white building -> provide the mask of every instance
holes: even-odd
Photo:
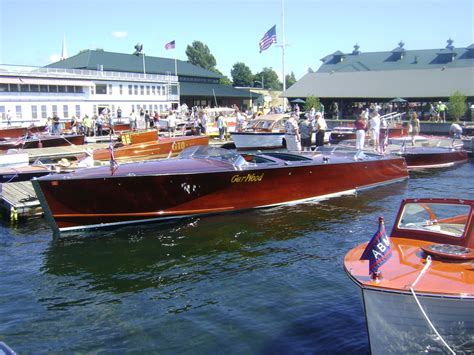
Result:
[[[179,104],[179,90],[178,77],[174,75],[145,74],[125,72],[96,70],[26,67],[1,65],[0,70],[0,112],[1,126],[5,126],[7,122],[7,116],[11,116],[11,125],[29,125],[33,123],[37,125],[44,124],[48,118],[56,114],[62,119],[67,120],[73,116],[98,115],[106,106],[115,116],[119,107],[122,112],[122,117],[128,117],[132,111],[136,112],[141,109],[160,112],[169,110],[173,104]]]

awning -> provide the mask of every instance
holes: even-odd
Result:
[[[18,76],[14,77],[7,77],[3,76],[5,77],[0,77],[0,83],[5,84],[19,84],[46,85],[50,85],[73,86],[92,86],[95,84],[91,81],[83,80],[78,80],[54,79],[50,78],[46,79],[39,78],[19,77]]]

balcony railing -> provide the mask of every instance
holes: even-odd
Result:
[[[121,72],[94,70],[57,68],[35,67],[24,66],[4,65],[0,65],[0,75],[13,76],[55,77],[66,78],[74,78],[102,80],[112,80],[152,82],[178,82],[178,77],[170,74],[169,75],[149,74],[139,73]]]

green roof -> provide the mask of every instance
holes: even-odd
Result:
[[[143,73],[143,55],[139,55],[109,52],[101,50],[86,50],[74,56],[48,65],[45,67],[54,68],[79,69],[97,70],[101,65],[104,71],[130,72]],[[147,74],[161,74],[163,75],[175,73],[175,59],[147,56],[145,53],[145,70]],[[223,76],[185,61],[177,60],[177,70],[178,76],[185,76],[220,79]]]
[[[343,54],[338,51],[321,59],[323,63],[317,71],[319,73],[342,72],[373,71],[405,70],[414,69],[420,69],[457,68],[472,67],[474,64],[474,53],[472,45],[466,48],[453,48],[422,50],[406,50],[402,47],[403,43],[398,47],[391,51],[363,53],[357,50],[351,53]]]
[[[255,99],[261,95],[259,94],[253,93],[248,90],[242,89],[237,89],[231,86],[218,84],[196,83],[184,82],[180,82],[180,96],[207,97],[213,97],[214,95],[218,97],[229,97],[247,99]]]

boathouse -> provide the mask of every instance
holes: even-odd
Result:
[[[407,105],[411,103],[425,104],[440,101],[447,102],[452,94],[457,90],[466,96],[469,106],[474,103],[474,44],[464,48],[454,48],[452,39],[448,39],[446,48],[421,50],[410,50],[405,48],[405,44],[401,42],[391,51],[364,53],[356,43],[352,52],[345,52],[337,51],[322,58],[322,64],[316,72],[309,72],[282,94],[290,100],[303,99],[312,96],[319,98],[328,112],[336,101],[339,109],[345,118],[355,103],[366,103],[370,102],[387,103],[394,100]]]

